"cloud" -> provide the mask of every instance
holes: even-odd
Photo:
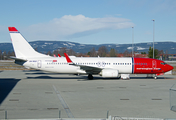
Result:
[[[69,39],[84,36],[97,33],[101,31],[108,30],[129,28],[135,25],[131,21],[131,20],[123,18],[112,17],[98,18],[92,18],[86,17],[83,15],[75,15],[77,16],[70,15],[66,15],[60,18],[56,18],[48,22],[32,25],[27,28],[28,34],[30,34],[30,38],[37,40],[35,39],[56,40]]]
[[[163,14],[163,12],[169,14],[174,14],[175,16],[176,12],[176,8],[175,10],[176,5],[176,1],[174,0],[167,0],[163,1],[159,0],[160,1],[154,1],[153,5],[152,3],[153,6],[152,7],[154,12],[158,13],[159,12]]]
[[[147,31],[143,34],[150,35],[154,34],[150,31]]]

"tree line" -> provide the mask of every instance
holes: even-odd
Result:
[[[97,56],[102,57],[120,57],[121,54],[121,57],[130,57],[132,56],[132,52],[130,52],[127,50],[123,53],[118,53],[118,51],[113,48],[112,47],[110,51],[107,51],[109,50],[105,47],[107,46],[101,46],[96,52],[95,48],[92,48],[89,52],[85,53],[76,53],[74,50],[65,48],[66,47],[60,48],[59,48],[53,51],[54,52],[49,51],[45,54],[48,55],[53,56],[55,55],[56,57],[59,53],[62,56],[64,56],[64,53],[68,53],[66,54],[79,57],[81,56],[86,57],[99,57]],[[9,52],[3,51],[3,53],[0,49],[0,60],[5,60],[9,59],[10,56],[15,56],[15,53],[13,52],[7,51]],[[157,60],[160,57],[157,55],[161,54],[165,54],[164,53],[162,50],[160,51],[156,49],[155,48],[155,53],[154,55]],[[150,47],[148,52],[148,56],[149,58],[153,58],[153,49],[154,48]],[[142,52],[139,54],[147,55],[147,53],[146,52]],[[34,49],[37,51],[37,48]],[[133,57],[137,57],[139,56],[135,56]]]
[[[99,57],[97,56],[102,57],[119,57],[121,55],[123,57],[130,57],[132,56],[132,52],[130,52],[127,50],[123,53],[118,53],[118,51],[113,48],[112,47],[110,51],[107,51],[109,50],[105,47],[107,46],[100,46],[102,47],[98,47],[100,48],[96,51],[94,47],[88,52],[86,53],[76,53],[74,50],[65,48],[59,48],[55,50],[54,51],[53,53],[49,51],[48,53],[47,51],[47,55],[53,56],[56,55],[61,54],[59,55],[64,56],[64,53],[68,53],[66,54],[79,57],[81,56],[86,57]],[[148,53],[148,54],[145,52],[137,53],[139,52],[133,52],[135,53],[142,54],[150,58],[153,58],[153,48],[150,47]],[[160,57],[157,55],[161,54],[164,54],[163,50],[159,51],[160,50],[155,49],[155,55],[154,55],[157,60]],[[135,56],[137,57],[140,55],[135,55],[134,58]]]
[[[7,51],[1,51],[0,49],[0,60],[8,60],[10,56],[15,56],[15,53],[10,51],[6,52]]]

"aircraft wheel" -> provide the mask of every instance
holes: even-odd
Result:
[[[88,77],[89,80],[92,80],[93,78],[92,74],[89,74]]]

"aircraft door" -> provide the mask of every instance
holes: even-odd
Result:
[[[38,60],[37,65],[38,68],[41,68],[42,66],[42,61],[40,60]]]
[[[156,68],[156,61],[154,59],[152,62],[152,67],[153,69]]]

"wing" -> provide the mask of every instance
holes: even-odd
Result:
[[[76,65],[81,67],[79,68],[86,71],[86,73],[91,74],[98,74],[103,70],[100,68],[90,66],[80,65]]]
[[[79,66],[80,68],[80,69],[84,70],[87,74],[99,74],[102,70],[102,68],[95,67],[91,66],[83,65],[79,65],[72,62],[72,61],[66,53],[64,53],[64,54],[66,58],[68,64],[69,62],[69,65]]]

